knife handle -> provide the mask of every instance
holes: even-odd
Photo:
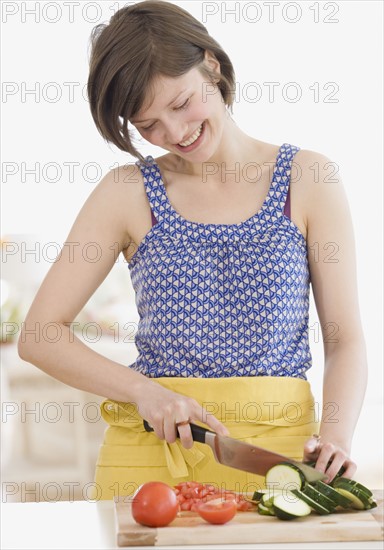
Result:
[[[211,433],[215,434],[216,433],[212,431],[195,424],[191,423],[189,423],[189,424],[191,431],[193,440],[197,442],[204,443],[205,443],[205,437],[207,433]],[[145,420],[144,419],[143,425],[144,423],[144,427],[147,432],[153,432],[154,430],[152,426]],[[179,438],[179,433],[178,436]]]

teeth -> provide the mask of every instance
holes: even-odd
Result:
[[[187,141],[179,143],[180,146],[185,147],[190,145],[196,141],[200,135],[202,131],[202,128],[203,124],[201,124],[201,125],[191,137]]]

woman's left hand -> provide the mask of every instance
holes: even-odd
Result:
[[[342,476],[347,478],[352,479],[356,471],[357,467],[355,463],[349,458],[349,451],[342,447],[329,441],[314,437],[312,437],[305,443],[304,450],[303,462],[316,462],[315,467],[318,470],[325,473],[327,477],[326,482],[328,483],[332,481],[342,466],[344,466],[345,470]],[[329,467],[327,468],[328,463],[329,463]]]

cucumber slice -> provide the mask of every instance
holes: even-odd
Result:
[[[276,496],[273,501],[273,511],[278,518],[284,520],[291,520],[297,518],[308,516],[311,512],[311,508],[303,501],[299,499],[294,501],[288,500],[282,495]]]
[[[273,501],[276,496],[278,496],[272,493],[270,494],[266,494],[261,498],[260,503],[261,505],[266,507],[272,509]]]
[[[255,491],[252,497],[252,500],[256,501],[260,501],[263,497],[265,495],[274,495],[276,496],[283,493],[283,489],[268,488],[270,489],[262,489]]]
[[[344,496],[350,499],[351,503],[351,507],[358,510],[363,510],[369,507],[369,503],[367,501],[366,503],[356,496],[352,494],[349,490],[345,489],[339,487],[335,490]]]
[[[316,488],[311,485],[307,484],[302,490],[303,493],[321,506],[326,509],[331,513],[334,511],[335,507],[333,500],[321,493]]]
[[[366,509],[372,509],[377,507],[377,501],[373,499],[371,499],[369,508]]]
[[[287,462],[283,462],[272,467],[266,474],[265,481],[267,488],[272,489],[290,490],[294,488],[299,490],[303,488],[306,480],[304,475],[299,468],[292,464]]]
[[[333,487],[337,487],[340,483],[344,485],[345,486],[347,485],[352,488],[356,489],[362,493],[368,498],[372,498],[373,497],[373,493],[368,488],[361,484],[353,480],[343,477],[339,477],[334,479],[333,483]]]
[[[297,490],[293,490],[292,492],[296,497],[297,495],[298,499],[304,502],[317,513],[320,515],[329,515],[331,512],[320,504],[315,501],[307,495],[301,491]]]
[[[366,494],[359,490],[346,484],[339,483],[335,490],[347,498],[351,499],[351,507],[358,510],[370,509],[372,502],[372,498],[366,496]]]
[[[258,513],[262,515],[274,516],[275,515],[273,509],[269,507],[265,506],[261,503],[258,503]]]
[[[343,508],[350,508],[351,504],[351,501],[340,493],[335,489],[329,485],[321,481],[316,481],[314,486],[319,492],[333,501],[335,507],[340,506]]]

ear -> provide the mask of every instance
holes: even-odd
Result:
[[[218,61],[213,53],[208,50],[205,50],[205,57],[204,62],[209,68],[213,70],[219,74],[221,73],[219,60]]]

